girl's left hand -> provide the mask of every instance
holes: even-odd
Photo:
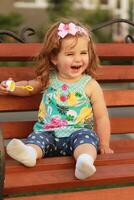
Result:
[[[113,154],[115,152],[108,146],[100,146],[100,154]]]

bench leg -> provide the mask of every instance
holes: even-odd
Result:
[[[2,200],[4,198],[3,195],[4,186],[5,172],[5,157],[4,142],[2,132],[0,129],[0,200]]]

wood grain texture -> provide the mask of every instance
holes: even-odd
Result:
[[[132,154],[126,156],[120,157],[123,154],[118,155],[115,159],[110,156],[109,157],[109,161],[111,157],[112,158],[111,163],[107,162],[106,158],[101,162],[100,163],[96,161],[96,167],[97,171],[94,175],[89,178],[84,180],[85,181],[77,180],[74,176],[74,163],[70,158],[69,162],[73,162],[69,164],[66,163],[68,158],[62,158],[64,159],[59,158],[56,163],[56,157],[54,163],[54,158],[50,158],[42,160],[40,159],[36,167],[32,168],[27,168],[18,164],[17,169],[11,167],[11,162],[6,169],[5,188],[4,190],[6,194],[20,193],[24,191],[26,192],[41,191],[46,191],[48,190],[74,188],[86,186],[107,185],[117,183],[122,183],[133,182],[134,178],[134,159]],[[121,158],[124,162],[120,162],[116,159]],[[52,160],[51,165],[48,160]],[[46,165],[42,163],[46,161]],[[40,160],[42,164],[41,166],[40,164]],[[16,180],[21,180],[19,182]],[[7,168],[10,167],[10,170]],[[126,158],[126,164],[125,160]],[[17,174],[17,176],[14,175]]]
[[[11,43],[9,44],[1,44],[0,53],[0,59],[3,60],[16,60],[29,60],[29,61],[31,60],[38,55],[38,53],[41,49],[42,48],[42,44],[38,43],[21,44],[15,43]],[[101,59],[111,59],[115,60],[120,59],[133,59],[134,57],[134,44],[116,43],[111,44],[111,43],[104,44],[98,43],[100,44],[96,44],[96,47],[97,53]]]
[[[81,200],[85,199],[90,200],[105,200],[103,199],[110,200],[132,200],[132,199],[134,195],[134,186],[129,187],[117,188],[108,189],[94,190],[78,192],[72,192],[60,194],[51,194],[39,196],[26,197],[10,198],[10,200],[28,200],[26,199],[33,200],[68,200]],[[9,199],[4,199],[7,200]]]

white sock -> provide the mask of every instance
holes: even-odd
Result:
[[[12,139],[9,143],[6,148],[7,152],[8,155],[14,159],[18,161],[28,167],[32,167],[36,165],[37,154],[35,149],[33,147],[25,145],[21,140],[17,139]]]
[[[96,172],[96,169],[94,165],[93,164],[94,160],[93,160],[92,156],[91,156],[88,154],[81,154],[78,158],[76,162],[75,174],[76,178],[81,179],[83,179],[87,178],[92,175]]]

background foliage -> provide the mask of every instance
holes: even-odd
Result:
[[[84,9],[80,7],[76,9],[73,5],[74,5],[74,0],[48,0],[49,5],[47,9],[44,10],[48,17],[44,20],[45,22],[45,27],[44,24],[43,24],[36,29],[36,35],[34,38],[34,42],[42,42],[44,37],[45,32],[47,31],[48,27],[58,19],[67,17],[68,18],[73,18],[82,22],[88,25],[92,28],[97,25],[107,21],[113,19],[113,13],[109,10],[101,10],[99,6],[98,6],[96,10],[92,10]],[[21,14],[17,13],[10,13],[5,15],[1,14],[0,15],[0,30],[7,29],[17,33],[18,34],[20,30],[22,23],[25,24],[25,20],[23,16]],[[103,28],[102,30],[94,31],[93,36],[96,42],[111,42],[112,40],[112,26],[108,26],[110,27]],[[133,20],[134,16],[133,15],[134,7],[133,0],[128,0],[130,1],[129,20]],[[5,42],[10,42],[15,41],[9,37],[0,35],[0,38],[3,38]],[[18,63],[8,62],[7,61],[7,65],[18,65]],[[131,26],[130,29],[130,33],[134,32],[133,31]],[[0,63],[1,66],[4,63]],[[22,63],[21,63],[21,65],[26,65]],[[75,2],[80,2],[79,0]]]
[[[44,33],[48,28],[50,24],[54,23],[58,19],[67,17],[68,18],[73,18],[79,20],[84,23],[88,24],[91,28],[96,25],[109,20],[112,19],[112,14],[111,12],[106,10],[101,10],[98,5],[98,7],[96,10],[92,11],[91,11],[84,9],[79,8],[75,9],[74,8],[73,6],[74,2],[73,0],[48,0],[49,4],[49,6],[46,12],[47,12],[48,18],[49,19],[47,23],[46,22],[45,27],[41,26],[38,32],[38,37],[41,42],[45,34]],[[103,30],[102,31],[98,31],[95,33],[94,34],[96,41],[102,41],[104,42],[111,41],[111,29],[109,28],[108,27],[106,32],[105,30],[105,34]]]

